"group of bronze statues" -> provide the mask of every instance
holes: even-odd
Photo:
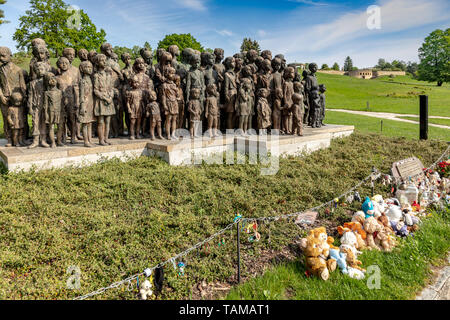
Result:
[[[81,139],[86,147],[93,147],[92,138],[97,134],[100,145],[111,145],[109,139],[127,135],[131,140],[145,138],[175,139],[177,129],[189,129],[193,139],[207,130],[211,138],[228,129],[237,129],[240,134],[262,133],[269,131],[289,135],[303,135],[303,126],[322,127],[325,114],[325,85],[319,85],[316,78],[317,64],[312,64],[300,75],[296,67],[287,65],[283,55],[273,56],[267,49],[259,54],[254,49],[224,59],[224,49],[215,49],[213,53],[196,51],[189,48],[182,51],[179,63],[180,49],[175,45],[156,51],[157,64],[153,66],[153,52],[148,49],[141,49],[140,56],[132,64],[132,57],[126,52],[120,57],[125,66],[122,70],[111,45],[106,43],[101,46],[101,53],[82,49],[77,52],[81,62],[78,68],[72,65],[76,55],[75,49],[66,48],[57,62],[57,70],[49,64],[49,52],[43,39],[34,39],[31,44],[33,56],[29,74],[11,62],[11,51],[5,47],[0,47],[0,101],[7,146],[48,147],[64,146],[69,136],[72,144]],[[28,124],[28,115],[32,115],[32,128]]]

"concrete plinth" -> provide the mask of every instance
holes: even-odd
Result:
[[[137,140],[132,141],[126,138],[118,139],[111,139],[112,146],[96,146],[92,148],[85,148],[81,142],[54,149],[44,148],[29,149],[25,148],[5,148],[6,140],[0,140],[0,159],[5,165],[9,171],[28,171],[32,169],[39,170],[66,167],[79,167],[88,166],[107,159],[118,158],[125,161],[141,156],[158,156],[171,165],[178,166],[202,164],[203,160],[207,163],[223,163],[223,156],[234,158],[234,152],[249,154],[250,159],[262,158],[269,154],[276,157],[281,156],[296,156],[329,147],[332,139],[347,136],[353,133],[355,127],[349,126],[328,125],[319,129],[306,128],[303,137],[293,136],[256,136],[226,135],[212,139],[205,137],[196,139],[182,138],[175,140],[157,140],[153,141],[149,139]]]

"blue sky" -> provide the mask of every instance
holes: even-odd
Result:
[[[418,61],[417,51],[426,36],[436,28],[450,28],[450,0],[378,0],[366,1],[300,0],[242,0],[103,0],[99,1],[87,0],[66,0],[67,4],[75,5],[85,10],[97,26],[107,31],[107,40],[114,45],[128,46],[143,45],[147,40],[155,49],[157,44],[166,34],[177,33],[191,33],[207,48],[223,47],[227,57],[238,51],[243,38],[248,37],[258,40],[263,49],[270,49],[274,54],[283,53],[289,61],[325,63],[332,64],[337,61],[341,66],[346,56],[351,56],[355,65],[359,67],[368,67],[376,65],[378,58]],[[11,23],[0,26],[0,45],[16,48],[12,36],[18,24],[17,20],[28,8],[29,4],[28,0],[8,0],[7,4],[2,6],[6,17]],[[366,25],[368,17],[367,8],[372,5],[378,5],[381,10],[381,29],[369,30]]]

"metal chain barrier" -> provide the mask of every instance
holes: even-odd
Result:
[[[242,222],[255,221],[268,223],[269,222],[277,221],[281,219],[287,219],[295,217],[308,211],[316,211],[333,204],[336,199],[341,199],[356,191],[360,187],[370,179],[372,182],[378,179],[382,174],[375,167],[372,173],[362,180],[356,185],[344,193],[330,201],[309,209],[299,212],[294,213],[268,217],[250,218],[241,218],[235,219],[235,221],[209,237],[190,248],[175,256],[151,268],[147,269],[143,272],[114,283],[106,287],[101,288],[85,295],[74,298],[74,300],[83,300],[101,294],[107,290],[117,288],[125,284],[130,283],[140,277],[152,272],[157,269],[165,266],[168,264],[174,264],[175,261],[186,256],[194,250],[199,249],[203,246],[232,228],[237,224]],[[430,166],[427,170],[435,168],[450,152],[450,145],[439,159]],[[419,177],[419,173],[418,175],[410,178]]]

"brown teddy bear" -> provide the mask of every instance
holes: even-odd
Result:
[[[364,222],[364,230],[365,230],[367,234],[366,243],[369,250],[374,249],[381,251],[380,247],[376,246],[375,239],[377,235],[377,233],[383,230],[383,228],[374,217],[368,217]]]
[[[345,233],[350,231],[354,233],[356,237],[357,242],[355,247],[359,250],[363,250],[366,249],[366,241],[367,235],[362,226],[361,223],[357,222],[351,222],[349,223],[345,223],[343,227],[341,226],[338,227],[338,232],[341,236]]]
[[[393,250],[391,249],[395,246],[391,239],[392,238],[386,230],[381,230],[381,231],[377,233],[377,235],[375,239],[375,243],[382,248],[383,248],[384,251],[389,252]]]
[[[329,276],[329,271],[327,262],[325,257],[322,255],[323,251],[321,240],[313,236],[307,236],[307,245],[304,251],[305,258],[306,262],[306,266],[308,274],[319,276],[323,280],[328,280]],[[334,260],[335,264],[337,262]]]
[[[346,256],[347,266],[352,268],[357,269],[363,272],[365,272],[367,271],[359,266],[362,265],[362,262],[358,260],[352,250],[348,248],[341,249],[341,251],[346,254]]]

